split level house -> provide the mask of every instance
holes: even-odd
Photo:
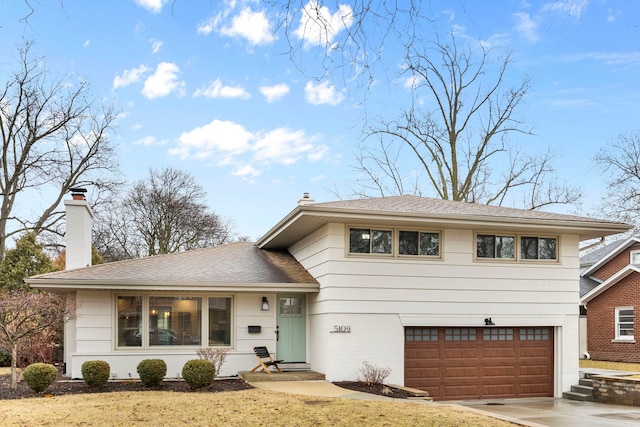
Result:
[[[640,342],[636,342],[635,313],[640,307],[640,237],[632,236],[608,244],[581,257],[580,289],[581,293],[581,345],[582,355],[595,360],[640,363]]]
[[[253,346],[266,346],[278,360],[305,364],[331,381],[356,380],[365,362],[391,371],[386,382],[427,390],[435,400],[507,397],[560,396],[578,381],[579,242],[628,231],[627,224],[583,217],[405,196],[317,203],[305,195],[291,211],[254,243],[243,242],[173,254],[90,266],[92,212],[84,198],[77,194],[67,201],[67,270],[31,277],[27,282],[34,288],[67,294],[77,305],[77,319],[66,326],[65,359],[68,376],[79,379],[83,361],[104,360],[110,364],[113,378],[136,377],[136,365],[144,358],[162,358],[168,366],[168,377],[179,376],[185,361],[193,359],[201,346],[229,349],[220,376],[231,376],[256,366]]]

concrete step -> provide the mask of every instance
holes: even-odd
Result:
[[[589,378],[582,378],[579,380],[579,384],[583,386],[593,387],[593,380]]]
[[[580,393],[572,391],[568,392],[563,392],[563,397],[570,400],[581,401],[593,401],[593,396],[592,394]]]
[[[289,363],[285,362],[283,363],[279,363],[278,365],[283,371],[290,372],[294,372],[309,371],[310,369],[310,364],[308,363]]]
[[[593,387],[586,385],[575,385],[571,386],[571,392],[593,395]]]
[[[324,374],[312,371],[282,372],[274,372],[270,373],[262,372],[257,372],[239,371],[238,376],[247,382],[255,382],[288,381],[323,381],[326,379]]]

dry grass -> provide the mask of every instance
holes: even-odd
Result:
[[[634,363],[612,362],[590,360],[586,360],[582,359],[579,364],[580,368],[590,368],[610,370],[615,370],[633,372],[640,372],[640,364]]]
[[[320,398],[286,394],[257,389],[236,392],[214,393],[129,392],[101,394],[70,395],[57,397],[3,401],[0,407],[0,426],[23,426],[27,425],[50,426],[174,426],[178,425],[203,426],[333,426],[339,425],[352,426],[488,426],[492,427],[513,426],[513,424],[475,413],[458,407],[436,404],[419,404],[415,402],[397,402],[358,401],[346,399]]]

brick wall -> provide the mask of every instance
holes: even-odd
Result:
[[[607,279],[630,264],[630,252],[636,250],[640,249],[640,246],[633,245],[625,250],[603,266],[594,272],[591,276],[603,281]]]
[[[587,349],[593,360],[632,362],[640,364],[640,274],[634,272],[597,297],[587,303],[588,333],[588,339]],[[630,306],[634,307],[634,334],[638,343],[612,342],[615,338],[615,307]]]

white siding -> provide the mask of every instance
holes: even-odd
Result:
[[[320,282],[320,292],[310,305],[311,333],[328,334],[321,329],[343,322],[360,326],[350,334],[330,334],[328,346],[322,345],[323,339],[312,336],[310,342],[312,368],[323,371],[329,379],[345,379],[354,374],[364,360],[392,369],[391,382],[403,380],[403,326],[457,326],[482,327],[486,317],[491,317],[498,326],[555,326],[557,331],[556,372],[557,396],[577,380],[577,313],[579,297],[578,270],[578,237],[573,235],[559,235],[559,262],[524,262],[474,261],[475,241],[474,230],[446,229],[442,231],[441,259],[407,259],[370,255],[349,257],[346,253],[346,227],[342,224],[328,224],[291,247],[290,252]],[[322,328],[316,327],[315,322],[322,322]]]

